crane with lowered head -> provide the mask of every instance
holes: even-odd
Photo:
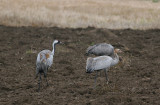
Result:
[[[111,44],[103,43],[98,43],[100,44],[96,44],[87,48],[86,53],[86,55],[92,54],[98,56],[106,55],[109,56],[114,57],[114,48]]]

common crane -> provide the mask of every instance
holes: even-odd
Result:
[[[53,58],[55,50],[56,43],[57,44],[63,43],[57,40],[54,40],[52,46],[53,46],[53,50],[52,51],[48,50],[42,50],[42,51],[38,53],[36,63],[36,77],[37,79],[39,73],[39,80],[38,85],[39,83],[38,92],[40,90],[41,76],[42,72],[44,75],[44,76],[46,79],[47,87],[48,85],[47,76],[47,72],[48,70],[51,66],[53,62]]]
[[[94,88],[96,85],[96,80],[98,73],[98,71],[103,70],[105,71],[105,74],[107,83],[108,85],[108,81],[107,70],[111,67],[117,64],[118,64],[119,60],[119,56],[116,54],[122,52],[120,49],[115,49],[114,52],[114,56],[116,57],[113,58],[109,56],[101,56],[93,58],[91,57],[88,58],[86,64],[86,73],[91,73],[95,71],[96,71],[95,82]]]
[[[114,55],[114,48],[111,44],[103,43],[98,43],[100,44],[96,44],[87,48],[86,53],[86,55],[93,54],[97,56],[100,56],[104,55],[111,56],[113,59]]]

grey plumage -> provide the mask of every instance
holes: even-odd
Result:
[[[97,56],[107,55],[113,57],[114,57],[114,47],[110,44],[104,43],[101,43],[94,45],[87,48],[86,55],[93,54]]]
[[[87,61],[86,66],[87,64],[86,68],[87,72],[93,72],[94,68],[93,69],[94,62],[93,64],[94,59],[92,57],[88,57],[90,58],[87,58]]]
[[[38,81],[39,86],[38,91],[40,90],[41,76],[42,72],[43,73],[45,78],[46,78],[47,85],[48,85],[47,76],[47,72],[48,70],[51,66],[53,62],[53,58],[55,50],[55,45],[61,43],[60,41],[56,40],[55,39],[52,45],[53,46],[53,50],[52,51],[48,50],[44,50],[38,53],[36,63],[36,77],[37,79],[39,73],[39,83]]]
[[[91,73],[95,71],[97,72],[101,70],[105,70],[105,73],[107,82],[108,84],[108,81],[107,70],[111,67],[115,65],[119,62],[119,56],[116,54],[119,52],[121,52],[121,50],[117,49],[114,50],[114,56],[116,57],[113,58],[109,56],[101,56],[93,58],[89,57],[87,60],[86,67],[86,73]],[[95,85],[96,83],[97,73],[96,72],[95,81]]]

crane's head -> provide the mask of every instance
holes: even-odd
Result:
[[[57,44],[61,44],[63,43],[58,40],[54,40],[53,43],[53,45]]]
[[[123,52],[119,49],[115,49],[114,52],[115,53],[121,53]]]

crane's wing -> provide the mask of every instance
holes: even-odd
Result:
[[[108,56],[102,56],[94,58],[93,65],[92,65],[94,70],[98,70],[105,69],[110,67],[112,62],[112,58]]]
[[[103,55],[109,55],[109,56],[113,55],[114,51],[114,47],[112,45],[105,43],[99,43],[101,44],[97,44],[93,46],[90,46],[87,50],[88,55],[89,53],[91,54],[100,55],[98,56]]]
[[[99,51],[99,54],[104,55],[113,56],[114,54],[114,47],[110,44],[105,44],[107,43],[103,44],[99,47],[98,46],[97,51]]]
[[[44,50],[40,52],[37,57],[37,61],[36,64],[42,64],[42,63],[48,66],[51,66],[53,59],[53,57],[51,55],[51,51],[49,50]]]
[[[95,48],[101,44],[95,44],[95,45],[88,47],[86,53],[88,53]]]

